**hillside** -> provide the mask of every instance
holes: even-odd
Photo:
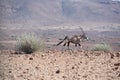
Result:
[[[119,23],[120,19],[119,15],[120,17],[120,3],[119,1],[107,0],[70,0],[51,0],[53,1],[47,0],[0,0],[0,18],[1,26],[6,26],[10,25],[15,26],[35,26],[44,25],[42,26],[51,25],[69,23],[73,23],[90,22],[104,22]]]

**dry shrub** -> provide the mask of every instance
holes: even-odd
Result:
[[[39,50],[43,50],[45,47],[45,45],[42,39],[38,38],[33,34],[27,34],[23,35],[21,37],[17,38],[16,48],[18,51],[22,51],[26,53],[32,53]]]
[[[92,50],[95,51],[103,51],[108,52],[112,51],[112,49],[109,45],[105,44],[96,44]]]

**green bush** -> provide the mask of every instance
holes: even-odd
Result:
[[[42,39],[38,39],[35,35],[31,34],[26,35],[28,34],[26,34],[22,36],[17,39],[16,48],[18,51],[22,51],[26,53],[32,53],[39,50],[43,50],[45,45],[44,44],[43,40]]]
[[[110,46],[105,44],[96,44],[92,50],[95,51],[101,51],[110,52],[112,50]]]

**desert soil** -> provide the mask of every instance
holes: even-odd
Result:
[[[120,52],[114,53],[98,52],[97,50],[96,52],[90,51],[77,51],[75,52],[67,51],[61,52],[63,51],[55,51],[57,50],[52,51],[36,52],[32,54],[15,54],[15,51],[9,50],[3,50],[1,51],[0,52],[0,80],[120,80]]]

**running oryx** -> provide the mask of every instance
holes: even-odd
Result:
[[[88,36],[87,38],[86,34],[80,26],[80,28],[82,32],[82,34],[80,35],[74,35],[73,37],[69,37],[67,36],[60,42],[55,46],[57,46],[64,42],[63,46],[66,46],[67,44],[69,50],[70,43],[76,44],[75,45],[77,48],[77,45],[81,46],[82,49],[82,47],[80,43],[81,42],[85,39],[89,40],[88,39]]]

